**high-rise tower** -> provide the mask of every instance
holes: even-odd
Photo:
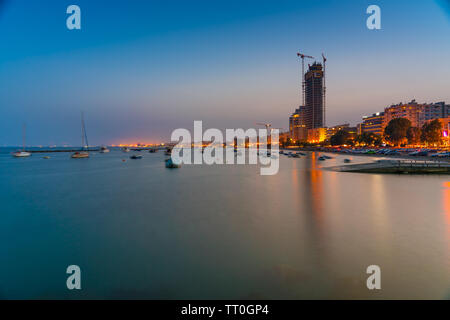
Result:
[[[322,64],[316,62],[310,66],[309,64],[309,69],[304,76],[305,78],[305,124],[307,129],[321,128],[324,127],[324,103],[323,99],[324,95],[324,82],[323,84],[324,74]]]

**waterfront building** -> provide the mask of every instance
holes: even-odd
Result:
[[[375,134],[379,135],[383,135],[385,126],[386,126],[385,117],[385,113],[383,112],[380,112],[373,114],[370,116],[365,116],[363,117],[363,121],[360,127],[360,134],[364,132],[374,133]]]
[[[309,65],[309,69],[304,76],[305,84],[305,116],[304,114],[305,124],[307,129],[322,128],[324,127],[324,106],[323,102],[324,94],[324,85],[323,81],[324,75],[322,64],[316,62],[311,65]]]
[[[410,121],[412,126],[416,127],[420,127],[419,120],[419,115],[421,108],[422,110],[423,105],[419,104],[414,100],[410,102],[405,104],[401,103],[385,108],[384,115],[385,127],[392,119],[399,118],[405,118]]]
[[[326,138],[327,140],[331,138],[334,134],[341,130],[345,130],[348,128],[350,128],[350,125],[348,124],[339,124],[341,125],[336,125],[332,127],[328,127],[326,131]]]
[[[336,125],[332,127],[327,128],[326,131],[326,139],[328,140],[335,134],[339,131],[342,130],[347,131],[350,135],[350,139],[354,139],[358,133],[358,128],[356,127],[350,127],[350,125],[348,124],[339,124],[341,125]]]
[[[325,113],[324,103],[325,97],[324,69],[321,63],[314,62],[313,64],[308,66],[308,71],[304,74],[302,74],[302,83],[304,83],[304,104],[295,110],[295,111],[289,118],[289,129],[290,137],[294,142],[319,141],[326,140]],[[314,131],[308,131],[312,129],[321,129]]]
[[[423,126],[423,124],[429,120],[438,119],[442,119],[446,118],[450,116],[450,105],[446,105],[445,102],[436,102],[438,103],[426,104],[422,105],[422,107],[419,112],[419,127]]]
[[[306,141],[307,139],[307,130],[305,122],[305,108],[304,106],[300,106],[300,107],[296,109],[294,113],[289,117],[289,128],[290,138],[295,141],[293,142],[302,141]]]
[[[401,103],[385,108],[384,112],[375,113],[370,116],[363,116],[363,122],[360,127],[360,132],[372,132],[380,135],[384,134],[384,129],[392,119],[399,118],[405,118],[409,120],[414,127],[422,127],[425,122],[435,119],[442,119],[450,117],[450,105],[446,105],[445,102],[440,102],[428,104],[429,103],[420,104],[415,101],[417,100],[413,100],[407,104]]]
[[[327,128],[314,128],[312,129],[308,129],[307,132],[307,141],[310,143],[319,143],[325,141],[327,137]]]

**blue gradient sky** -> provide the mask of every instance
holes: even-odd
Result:
[[[27,144],[79,144],[80,110],[84,110],[90,144],[169,141],[171,131],[178,127],[192,128],[193,120],[204,120],[204,127],[229,128],[254,126],[254,122],[269,121],[278,127],[288,128],[288,115],[300,104],[298,49],[317,57],[324,51],[328,57],[327,73],[327,125],[348,122],[355,124],[366,114],[380,111],[389,104],[416,99],[421,102],[450,101],[450,28],[449,1],[260,1],[217,0],[213,1],[112,1],[94,0],[52,1],[10,0],[2,3],[0,10],[0,146],[21,144],[21,123],[27,123]],[[66,27],[66,7],[71,4],[79,4],[82,12],[82,31],[69,31]],[[366,28],[366,7],[377,3],[382,9],[382,31],[371,31]]]

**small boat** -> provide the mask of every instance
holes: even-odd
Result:
[[[332,159],[334,158],[326,155],[322,156],[326,159]]]
[[[172,152],[172,149],[171,148],[167,148],[165,152],[165,155],[170,156],[171,156]]]
[[[297,153],[293,153],[289,156],[295,158],[300,158],[300,155]]]
[[[85,126],[83,113],[81,113],[81,119],[82,133],[81,138],[82,136],[82,150],[74,153],[70,157],[74,159],[89,158],[89,152],[86,150],[84,150],[85,148],[88,149],[88,141]]]
[[[130,159],[142,159],[143,157],[144,156],[137,154],[133,154],[135,155],[130,156]]]
[[[23,157],[27,157],[31,156],[31,153],[29,152],[23,151],[20,151],[12,153],[13,156],[19,158]]]
[[[350,163],[351,161],[351,159],[346,158],[345,160],[344,158],[344,163]]]
[[[156,153],[157,151],[157,149],[155,148],[151,148],[150,150],[149,148],[149,153]]]
[[[102,146],[100,150],[100,153],[109,153],[110,151],[106,146]]]
[[[23,146],[22,151],[18,151],[11,154],[15,157],[18,158],[28,157],[32,155],[30,154],[32,153],[25,151],[25,146],[26,128],[24,123],[23,128],[23,137],[22,135],[23,141]]]
[[[165,160],[165,167],[168,168],[172,169],[173,168],[180,168],[181,166],[181,164],[175,164],[171,158]]]
[[[71,158],[77,159],[84,158],[89,158],[89,152],[83,151],[79,151],[81,152],[76,152],[72,154]]]
[[[297,152],[298,155],[302,156],[306,156],[306,154],[301,152]]]
[[[323,156],[321,156],[317,159],[320,161],[324,161],[327,159]]]
[[[122,153],[123,152],[127,153],[131,151],[130,150],[128,147],[123,147],[122,149]]]

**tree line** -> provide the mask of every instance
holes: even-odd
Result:
[[[406,144],[407,143],[413,145],[422,143],[428,145],[438,145],[442,143],[442,123],[437,119],[427,122],[421,127],[413,127],[409,119],[403,118],[397,118],[391,120],[386,127],[383,136],[369,132],[364,132],[361,134],[354,137],[346,130],[340,130],[330,137],[330,141],[325,142],[334,146],[343,145],[354,145],[355,143],[373,146],[379,146],[385,142],[385,141],[397,146]],[[305,142],[298,142],[294,143],[288,136],[287,138],[280,140],[281,146],[297,145],[301,146],[318,145]]]
[[[375,133],[365,132],[359,135],[352,141],[350,133],[344,130],[340,130],[330,138],[331,145],[341,145],[346,144],[351,145],[355,143],[377,146],[381,145],[384,137],[385,141],[397,146],[408,143],[413,145],[416,144],[423,143],[427,145],[439,145],[442,141],[442,123],[437,119],[433,120],[424,124],[421,128],[412,126],[410,120],[403,118],[397,118],[391,120],[385,128],[383,137]]]

